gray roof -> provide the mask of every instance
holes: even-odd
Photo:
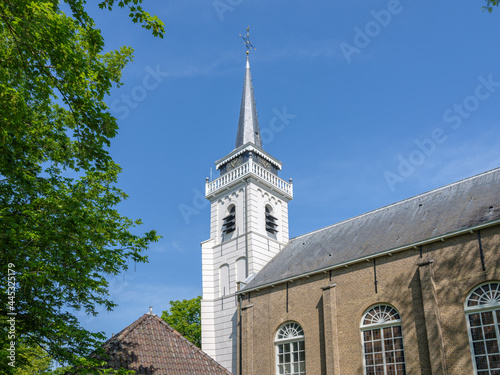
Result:
[[[239,121],[235,149],[247,143],[251,143],[262,149],[262,146],[258,121],[251,75],[249,62],[247,57],[245,76],[241,104]]]
[[[330,226],[292,239],[288,243],[249,283],[242,291],[260,287],[316,271],[326,269],[372,256],[424,242],[430,239],[438,238],[460,231],[500,220],[500,167],[490,171],[376,210]]]

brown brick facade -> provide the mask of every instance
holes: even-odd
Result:
[[[500,280],[500,225],[480,230],[483,257],[481,261],[478,230],[393,254],[361,261],[350,265],[252,291],[240,296],[238,375],[276,374],[275,335],[281,324],[288,321],[294,321],[300,324],[304,330],[306,353],[306,374],[348,375],[363,374],[363,353],[360,323],[363,315],[371,306],[382,303],[391,305],[397,309],[401,317],[407,374],[423,374],[473,375],[473,368],[464,307],[465,299],[474,287],[486,281]]]

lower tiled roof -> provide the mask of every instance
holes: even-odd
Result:
[[[119,333],[110,338],[104,345],[105,352],[109,355],[108,364],[110,368],[116,369],[123,368],[136,371],[137,374],[165,375],[230,375],[231,373],[175,330],[155,314],[149,313],[144,315]]]

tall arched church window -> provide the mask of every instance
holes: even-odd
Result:
[[[397,310],[391,306],[387,305],[379,305],[371,308],[363,316],[361,327],[363,343],[364,366],[366,375],[405,375],[406,371],[402,332],[401,319]]]
[[[465,306],[471,351],[473,359],[474,374],[479,375],[489,375],[500,374],[500,282],[489,282],[476,288],[471,292],[466,300]]]
[[[293,322],[289,322],[282,325],[277,332],[275,340],[276,354],[276,374],[283,375],[305,375],[305,349],[304,332],[302,328],[298,323]]]
[[[266,205],[265,210],[265,217],[266,231],[272,234],[278,233],[277,226],[278,228],[277,219],[273,214],[272,208],[268,205]]]
[[[229,264],[225,264],[220,267],[219,273],[220,271],[220,293],[219,291],[220,296],[224,296],[225,295],[230,294],[229,285]]]
[[[228,211],[228,215],[223,218],[223,223],[222,230],[224,234],[228,234],[234,231],[235,230],[236,214],[235,206],[233,205],[229,207]]]

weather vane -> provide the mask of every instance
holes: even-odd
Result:
[[[245,47],[246,45],[247,50],[246,54],[249,55],[249,51],[253,49],[254,50],[256,50],[254,46],[252,44],[249,38],[249,25],[247,28],[247,32],[246,36],[244,36],[241,34],[239,34],[242,38],[244,41]]]

